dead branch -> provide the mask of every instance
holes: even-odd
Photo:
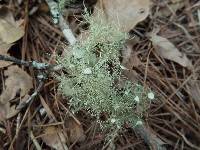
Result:
[[[77,41],[77,40],[74,35],[70,28],[69,27],[69,26],[64,19],[60,11],[59,12],[58,4],[52,0],[46,0],[47,3],[49,7],[53,18],[54,24],[58,24],[63,33],[63,34],[65,38],[70,44],[70,45],[74,45]]]

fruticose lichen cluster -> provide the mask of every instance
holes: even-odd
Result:
[[[125,42],[127,35],[119,30],[117,26],[108,23],[99,15],[95,17],[91,17],[86,13],[85,19],[89,22],[90,26],[86,37],[75,45],[71,47],[64,57],[58,59],[58,62],[64,66],[66,72],[57,78],[60,80],[60,90],[65,96],[69,98],[70,109],[74,112],[76,112],[82,109],[89,111],[91,115],[95,116],[102,126],[103,127],[121,127],[125,122],[129,123],[133,126],[137,125],[138,122],[141,122],[142,116],[144,112],[148,107],[150,102],[154,97],[153,93],[149,93],[151,90],[145,90],[139,83],[132,83],[128,80],[121,84],[121,77],[123,66],[121,66],[119,58],[120,56],[120,52]],[[104,115],[106,119],[102,122],[101,116]],[[151,97],[148,98],[148,92]]]

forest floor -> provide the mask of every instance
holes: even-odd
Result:
[[[142,149],[158,149],[155,143],[151,142],[155,140],[161,149],[174,150],[200,150],[200,1],[196,0],[151,0],[151,9],[148,17],[139,23],[129,32],[130,36],[135,37],[136,40],[130,40],[128,47],[131,51],[131,55],[127,63],[131,70],[126,72],[127,78],[134,82],[136,81],[151,88],[155,93],[156,100],[153,101],[144,118],[145,128],[143,136],[134,129],[126,125],[119,133],[112,144],[108,144],[105,148],[105,134],[100,130],[95,118],[91,117],[88,112],[83,110],[77,114],[73,114],[68,108],[68,100],[61,95],[57,90],[58,86],[58,82],[52,75],[43,81],[38,79],[38,75],[42,75],[43,71],[13,63],[0,61],[1,90],[0,111],[0,149],[14,149],[18,150],[27,149],[49,149],[53,148],[60,149],[88,150],[101,149],[117,149],[121,150]],[[1,0],[0,5],[0,54],[12,56],[21,60],[43,62],[52,64],[56,64],[56,54],[61,54],[63,49],[67,48],[67,44],[62,32],[53,22],[49,10],[48,6],[44,1],[38,0]],[[84,5],[92,10],[95,5],[94,0],[86,0],[84,4],[82,0],[64,9],[64,13],[68,13],[67,21],[74,34],[77,36],[89,26],[83,22],[82,14],[84,11]],[[39,86],[41,87],[36,96],[24,107],[16,110],[16,106],[30,97]],[[12,21],[12,26],[9,24],[5,24],[5,16]],[[148,33],[152,33],[153,29],[159,29],[156,36]],[[167,44],[161,45],[159,40],[165,40]],[[13,24],[19,25],[12,30]],[[23,30],[19,29],[18,26],[23,26]],[[11,33],[12,37],[8,37]]]

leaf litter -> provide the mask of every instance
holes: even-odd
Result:
[[[4,88],[0,96],[0,105],[2,109],[0,111],[2,116],[0,119],[7,119],[14,116],[15,115],[20,111],[18,110],[16,110],[15,107],[10,105],[10,100],[14,99],[17,93],[19,93],[21,99],[23,99],[23,97],[27,98],[28,92],[33,88],[32,77],[29,75],[27,73],[17,66],[13,66],[15,65],[8,67],[8,69],[4,71],[4,75],[7,77],[5,81],[5,90]]]
[[[24,29],[19,26],[20,25],[19,22],[17,22],[15,21],[12,13],[8,8],[3,6],[3,7],[0,8],[0,54],[3,55],[9,55],[7,53],[9,49],[13,44],[15,42],[21,38],[24,34]],[[0,68],[6,67],[7,66],[13,63],[9,62],[6,62],[1,60],[0,63]]]
[[[142,21],[149,15],[150,11],[150,0],[108,0],[99,0],[97,4],[96,5],[96,11],[102,11],[104,14],[106,19],[116,25],[119,26],[121,30],[127,32],[134,28],[138,23]]]
[[[149,114],[148,121],[148,132],[144,134],[144,141],[147,134],[150,138],[150,143],[155,146],[151,140],[156,140],[161,145],[166,145],[171,149],[190,149],[199,143],[199,131],[198,127],[199,123],[199,106],[193,103],[194,100],[198,102],[199,90],[199,74],[193,81],[190,77],[192,71],[198,71],[198,64],[199,55],[190,51],[184,51],[185,45],[189,45],[185,35],[175,30],[169,35],[170,39],[163,35],[152,34],[151,25],[167,29],[171,22],[177,22],[183,25],[193,37],[191,40],[198,44],[199,32],[194,26],[188,26],[187,19],[192,20],[191,16],[187,16],[187,13],[191,13],[190,8],[194,8],[194,12],[199,9],[199,4],[195,0],[190,1],[191,6],[187,5],[184,0],[155,1],[151,1],[156,10],[150,9],[150,1],[137,0],[127,1],[102,0],[97,3],[96,7],[104,12],[107,20],[121,26],[121,30],[127,32],[132,29],[143,35],[144,32],[150,32],[151,34],[146,38],[151,40],[149,43],[140,37],[135,47],[135,41],[126,47],[124,53],[123,66],[125,70],[129,72],[126,76],[125,80],[130,79],[135,82],[139,81],[143,82],[145,75],[147,79],[146,83],[153,89],[158,90],[159,98],[160,101],[152,104]],[[60,149],[68,149],[68,145],[72,149],[91,149],[101,149],[102,138],[95,139],[96,135],[104,136],[98,132],[98,127],[91,127],[92,119],[88,119],[83,112],[79,118],[84,128],[78,124],[69,123],[71,120],[66,119],[65,122],[73,125],[69,126],[67,124],[60,126],[52,126],[40,129],[45,134],[40,139],[36,138],[43,147],[42,141],[51,148]],[[45,17],[39,15],[39,19],[34,19],[30,22],[32,31],[29,33],[31,37],[40,37],[32,41],[27,42],[34,54],[27,51],[27,56],[33,59],[39,59],[43,56],[37,57],[38,49],[44,49],[45,46],[51,49],[55,49],[59,42],[56,43],[57,39],[61,39],[61,35],[56,33],[54,35],[48,33],[59,31],[51,23],[49,15],[44,14]],[[57,101],[65,102],[57,98],[54,81],[50,80],[44,88],[49,92],[43,92],[44,100],[48,105],[56,119],[61,120],[66,117],[69,111],[57,109]],[[111,144],[120,149],[127,149],[131,148],[142,149],[148,149],[145,143],[132,132],[122,131],[122,134]],[[24,123],[23,130],[26,129],[27,124],[32,127],[34,135],[39,135],[42,133],[35,134],[39,131],[34,125],[43,123],[52,122],[51,117],[44,117],[37,114],[38,103],[31,107],[35,112],[29,111],[32,116],[26,117],[28,121]],[[158,57],[154,57],[150,50],[146,45],[152,43],[153,49],[157,55],[163,58],[179,64],[174,66],[174,63],[168,63],[168,61],[163,65]],[[7,39],[9,44],[0,44],[2,48],[1,52],[6,55],[9,48],[21,35],[13,40]],[[17,87],[14,86],[14,92],[19,92],[22,99],[27,95],[28,89],[20,91]],[[1,108],[11,110],[10,100],[3,100],[6,105]],[[7,120],[11,125],[12,130],[16,128],[11,122],[15,122],[16,117]],[[84,143],[76,143],[81,135],[88,137],[83,139]],[[151,21],[145,24],[148,14]],[[1,111],[0,115],[6,116],[6,111]],[[7,129],[3,132],[3,136],[7,135],[8,125]],[[15,94],[10,94],[8,99],[17,95]],[[181,40],[178,42],[172,37],[176,37]],[[77,17],[81,16],[74,13]],[[5,80],[5,84],[9,77]],[[73,140],[70,140],[70,135]],[[150,54],[148,58],[147,53]],[[69,16],[73,18],[75,16]],[[0,145],[3,145],[1,141]]]
[[[42,135],[42,140],[49,146],[57,150],[68,150],[68,148],[67,144],[72,143],[78,142],[82,142],[84,141],[86,137],[83,130],[82,126],[76,123],[76,122],[73,118],[69,118],[65,123],[65,125],[66,129],[62,129],[61,127],[51,126],[47,127],[44,131],[44,135]]]
[[[186,54],[182,53],[176,48],[174,44],[172,44],[169,40],[165,38],[155,34],[156,33],[150,33],[149,35],[156,52],[158,55],[164,58],[175,62],[183,66],[183,67],[187,67],[188,69],[192,69],[192,62],[187,58]]]
[[[66,139],[64,134],[60,128],[52,127],[47,127],[44,132],[44,136],[42,136],[42,140],[49,146],[57,150],[68,150],[68,148],[66,144]]]

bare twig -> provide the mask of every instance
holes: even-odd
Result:
[[[22,66],[30,67],[41,70],[42,69],[48,69],[53,67],[52,65],[44,63],[40,63],[35,61],[26,61],[18,59],[14,57],[2,55],[0,55],[0,60],[8,61],[13,62],[19,65],[24,65]]]
[[[15,58],[16,57],[1,55],[0,53],[0,60],[7,61],[9,61],[15,63],[19,65],[22,65],[26,67],[31,67],[35,69],[42,70],[57,71],[62,69],[63,68],[62,65],[55,65],[46,63],[42,63],[35,61],[26,61]]]
[[[35,137],[36,136],[34,136],[32,131],[30,131],[30,136],[37,150],[42,150],[42,149],[39,144]]]
[[[46,0],[47,3],[49,7],[53,18],[54,24],[58,24],[63,33],[65,38],[70,44],[70,45],[74,45],[77,41],[77,39],[75,37],[73,33],[69,27],[69,26],[64,19],[59,9],[58,5],[55,1],[51,0]]]

